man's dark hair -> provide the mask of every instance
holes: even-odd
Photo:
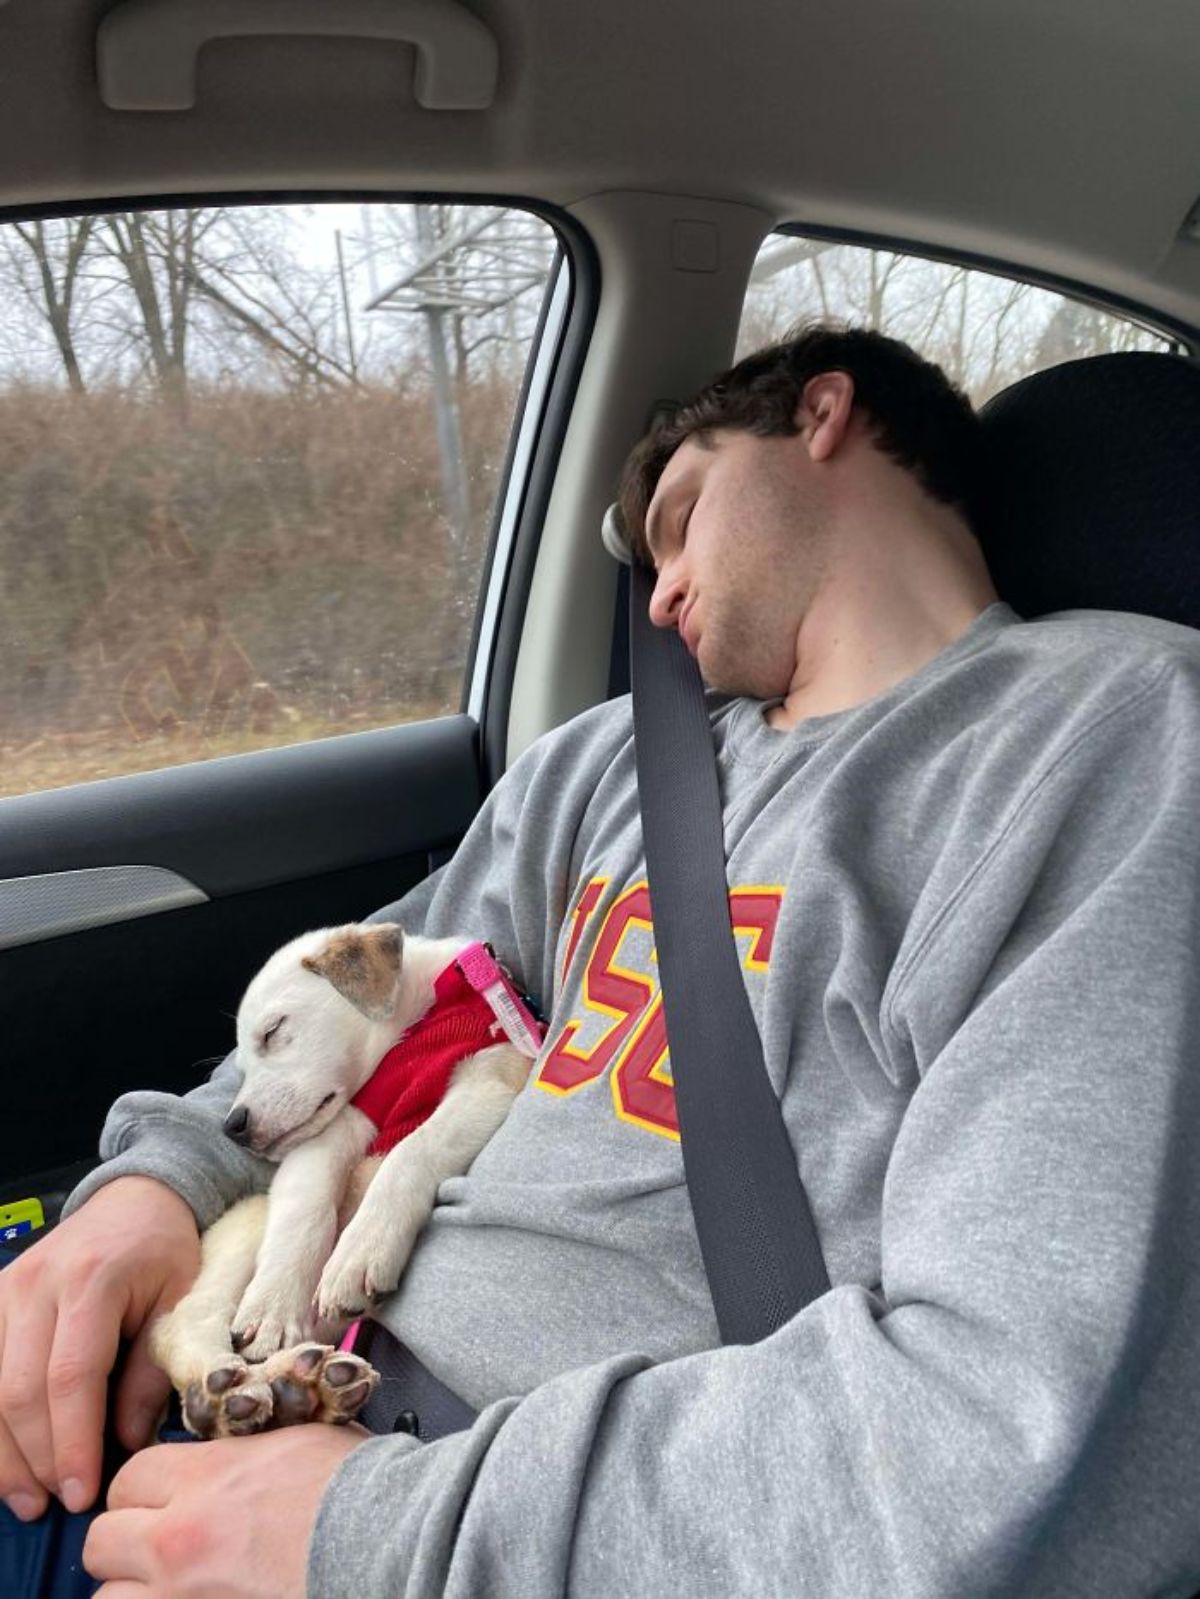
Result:
[[[645,536],[645,517],[662,472],[676,449],[692,435],[706,444],[709,432],[721,428],[741,429],[762,437],[793,435],[799,431],[794,419],[805,385],[814,376],[836,369],[850,374],[854,384],[854,406],[866,415],[877,447],[911,471],[929,496],[953,506],[971,524],[980,447],[978,420],[967,397],[948,380],[940,367],[921,358],[905,344],[874,331],[825,322],[794,328],[785,340],[752,354],[708,384],[691,400],[658,416],[626,461],[619,492],[621,520],[636,561],[652,564]]]

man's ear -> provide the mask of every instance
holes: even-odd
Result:
[[[302,958],[301,967],[325,979],[370,1021],[385,1021],[392,1015],[397,1000],[403,948],[403,930],[396,924],[385,923],[341,929],[332,934],[324,947],[314,955]]]
[[[848,372],[837,370],[815,375],[806,383],[794,419],[805,437],[811,460],[826,461],[840,448],[850,428],[854,398],[854,381]]]

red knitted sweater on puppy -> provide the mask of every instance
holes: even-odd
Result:
[[[350,1101],[380,1129],[366,1152],[370,1155],[384,1154],[426,1120],[442,1100],[455,1067],[463,1059],[504,1039],[504,1031],[485,999],[471,987],[453,962],[435,981],[435,1003],[386,1054],[365,1086]]]

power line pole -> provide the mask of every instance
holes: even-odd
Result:
[[[457,397],[451,377],[445,343],[444,308],[428,298],[421,308],[426,321],[440,458],[447,515],[456,552],[462,554],[467,544],[470,510]],[[433,256],[437,243],[428,206],[418,204],[415,208],[417,236],[423,256]]]
[[[349,363],[352,380],[357,384],[358,374],[352,319],[350,306],[341,229],[336,229],[335,240],[342,301],[346,327]]]

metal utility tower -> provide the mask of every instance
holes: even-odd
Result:
[[[440,239],[435,233],[430,206],[414,206],[420,260],[416,266],[373,296],[364,309],[423,316],[426,328],[435,401],[437,431],[447,514],[456,551],[464,550],[471,516],[456,389],[451,374],[447,342],[448,323],[462,354],[461,331],[465,317],[504,313],[504,338],[515,338],[515,304],[521,296],[545,285],[552,247],[543,224],[519,211],[493,210],[477,213]]]

